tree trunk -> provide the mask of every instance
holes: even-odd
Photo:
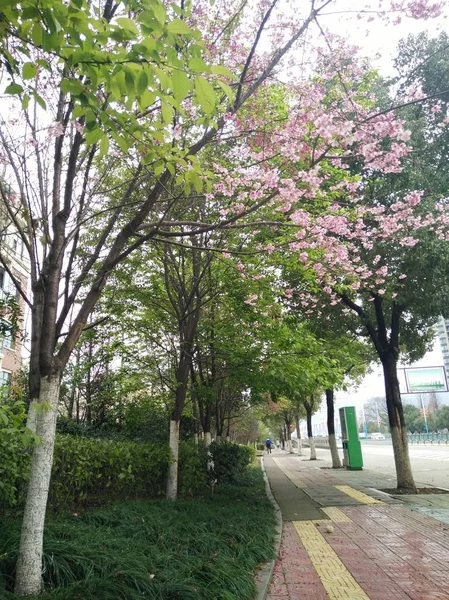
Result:
[[[309,441],[310,453],[310,460],[315,460],[317,459],[316,455],[316,451],[315,447],[314,438],[311,436],[309,436],[308,441]]]
[[[177,500],[178,479],[178,469],[179,447],[179,420],[170,420],[170,433],[169,437],[170,457],[170,462],[168,470],[168,474],[166,492],[166,499],[173,501]]]
[[[311,406],[305,403],[305,405],[307,416],[307,427],[308,437],[310,452],[310,460],[316,460],[316,451],[314,442],[313,438],[312,427],[312,410]]]
[[[386,399],[393,449],[397,478],[397,488],[412,491],[416,494],[416,487],[412,472],[408,449],[408,440],[403,411],[397,374],[397,360],[390,352],[384,356],[382,363],[384,376],[386,395]]]
[[[335,418],[334,395],[334,389],[327,389],[326,392],[327,418],[327,424],[329,444],[331,455],[333,468],[341,468],[342,465],[338,451],[337,446],[335,434]]]
[[[287,440],[287,450],[290,454],[293,453],[291,438],[291,418],[289,415],[285,420],[285,428]]]
[[[195,422],[195,426],[194,441],[195,445],[198,445],[199,438],[200,424],[199,416],[198,411],[198,406],[196,394],[195,383],[195,372],[192,363],[190,367],[192,386],[191,391],[192,409],[193,415]]]
[[[33,402],[31,413],[35,432],[40,436],[41,442],[33,446],[32,460],[23,518],[19,551],[16,569],[15,593],[19,596],[36,595],[40,593],[41,589],[43,542],[44,526],[52,466],[60,385],[61,377],[57,374],[41,379],[39,398],[40,410],[36,411],[37,402]]]
[[[205,439],[205,443],[206,447],[208,446],[212,443],[212,439],[211,432],[209,431],[205,431],[204,437]]]
[[[300,428],[300,424],[299,415],[296,415],[295,418],[296,429],[297,435],[298,452],[298,456],[302,456],[302,442]]]
[[[190,369],[191,353],[191,345],[185,342],[181,349],[178,367],[176,375],[177,387],[175,394],[175,405],[170,422],[170,441],[169,441],[171,457],[168,474],[166,492],[166,498],[173,501],[177,500],[178,476],[179,429],[180,422],[184,408]]]

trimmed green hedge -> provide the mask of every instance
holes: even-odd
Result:
[[[85,438],[78,436],[58,434],[56,438],[53,468],[50,487],[49,504],[53,509],[62,510],[82,506],[102,505],[115,500],[153,498],[164,495],[169,459],[169,449],[167,444],[150,444],[138,442],[110,440],[101,438]],[[179,490],[182,495],[191,496],[210,491],[210,484],[236,483],[244,470],[254,458],[254,448],[228,443],[213,443],[207,448],[201,443],[197,445],[190,442],[181,442],[179,450]],[[30,454],[23,446],[19,433],[11,429],[3,433],[0,427],[0,472],[2,483],[0,487],[0,500],[4,507],[11,507],[21,503],[28,473]]]
[[[59,508],[85,504],[103,504],[112,499],[127,499],[158,496],[163,493],[169,461],[168,446],[110,440],[58,435],[56,441],[49,502],[51,506]]]

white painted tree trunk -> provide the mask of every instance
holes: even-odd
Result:
[[[297,440],[298,448],[298,456],[302,456],[303,452],[301,451],[303,450],[302,443],[302,438],[298,438]]]
[[[30,412],[32,416],[31,428],[38,434],[42,442],[34,445],[32,457],[31,467],[23,518],[19,551],[16,569],[15,593],[19,596],[26,596],[40,593],[42,582],[42,564],[44,527],[53,457],[60,384],[60,376],[41,378],[39,401],[41,410],[35,411],[36,401]]]
[[[332,467],[335,468],[341,468],[341,462],[337,447],[336,439],[335,434],[330,434],[329,437],[329,443],[332,461]]]
[[[195,433],[194,436],[194,444],[197,445],[198,445],[199,441],[199,437],[197,433]]]
[[[288,453],[293,453],[291,439],[288,439],[287,441],[286,448]]]
[[[204,436],[205,442],[206,447],[210,445],[212,442],[211,432],[205,432]]]
[[[170,420],[170,432],[169,436],[170,458],[170,462],[168,470],[166,493],[166,500],[177,501],[178,479],[179,444],[179,421],[174,420]]]
[[[309,437],[308,440],[309,440],[310,456],[310,460],[316,460],[316,451],[313,437]]]
[[[231,441],[231,437],[230,436],[226,436],[226,442],[230,442]]]
[[[406,433],[402,438],[400,429],[396,427],[391,427],[390,430],[397,477],[397,487],[399,488],[412,490],[416,488],[412,472],[408,449],[408,442]]]
[[[26,426],[29,429],[34,433],[36,433],[37,419],[37,413],[35,409],[36,403],[39,402],[39,398],[36,398],[31,400],[30,405],[28,410]]]

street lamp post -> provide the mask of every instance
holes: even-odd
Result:
[[[366,440],[368,436],[368,428],[367,426],[366,417],[364,405],[362,405],[363,418],[364,428],[364,436]]]
[[[423,397],[421,393],[420,396],[420,397],[423,414],[425,425],[426,432],[427,436],[429,434],[429,430],[428,425],[426,411],[424,404]]]

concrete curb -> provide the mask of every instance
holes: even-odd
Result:
[[[283,522],[281,510],[272,493],[264,465],[263,455],[261,458],[261,467],[265,483],[266,493],[275,510],[276,527],[275,532],[274,548],[276,556],[276,558],[264,564],[259,570],[256,577],[256,600],[265,600],[267,595],[277,558],[279,554],[282,536]]]

